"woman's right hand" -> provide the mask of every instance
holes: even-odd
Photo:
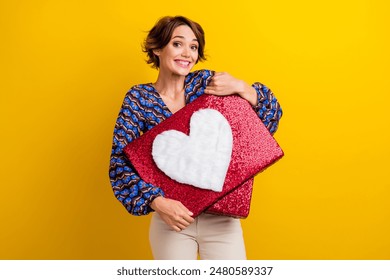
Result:
[[[178,232],[184,229],[191,224],[194,220],[194,218],[190,217],[194,214],[190,211],[179,201],[162,197],[162,196],[155,198],[151,204],[151,208],[157,212],[166,224],[174,230]]]

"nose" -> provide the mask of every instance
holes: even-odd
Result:
[[[182,57],[189,58],[190,57],[190,53],[188,48],[183,48],[182,55],[181,53]]]

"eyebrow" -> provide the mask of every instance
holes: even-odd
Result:
[[[176,38],[180,38],[185,39],[185,37],[180,35],[178,35],[172,38],[172,39]],[[191,41],[197,41],[199,40],[195,38]]]

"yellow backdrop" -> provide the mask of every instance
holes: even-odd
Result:
[[[390,103],[389,68],[389,5],[387,0],[269,1],[220,1],[137,1],[123,0],[101,1],[58,0],[10,1],[2,0],[0,5],[1,51],[1,106],[0,116],[1,128],[0,259],[151,259],[148,241],[148,225],[150,217],[132,217],[113,196],[108,177],[108,168],[113,128],[117,114],[125,93],[133,84],[155,81],[157,72],[144,63],[145,58],[140,46],[146,34],[160,16],[181,14],[200,22],[206,31],[208,61],[196,67],[225,71],[248,82],[259,81],[269,86],[281,102],[285,113],[276,136],[286,155],[281,161],[256,177],[250,216],[243,223],[249,259],[390,259],[390,187],[388,159],[390,155],[389,108]]]

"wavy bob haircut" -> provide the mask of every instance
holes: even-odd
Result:
[[[143,51],[148,55],[147,63],[153,65],[151,66],[157,69],[159,68],[159,58],[152,52],[155,50],[161,49],[165,47],[169,42],[176,27],[183,25],[189,26],[194,33],[197,39],[199,44],[198,51],[198,58],[197,62],[200,61],[206,60],[204,53],[205,41],[205,35],[203,30],[201,26],[197,23],[185,17],[181,16],[170,17],[169,15],[165,17],[161,18],[149,32],[144,42],[143,47]]]

